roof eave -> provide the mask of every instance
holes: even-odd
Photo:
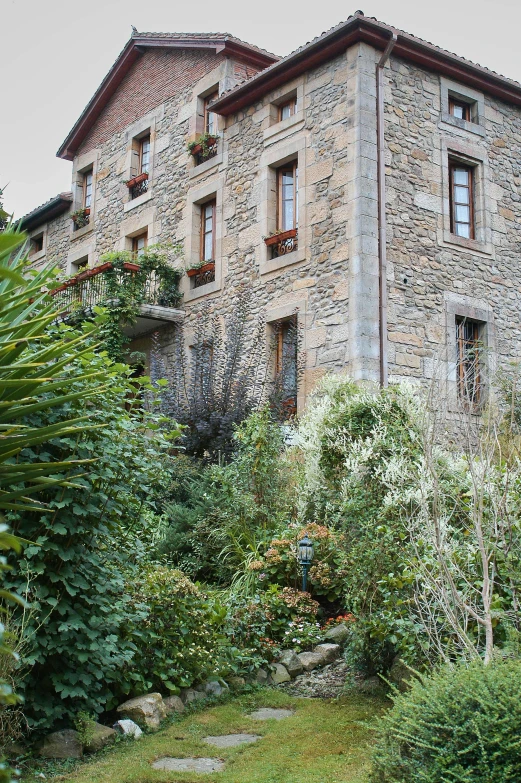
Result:
[[[325,62],[358,42],[368,43],[380,50],[384,50],[390,37],[395,31],[398,37],[392,54],[415,62],[422,66],[446,76],[455,79],[514,104],[521,105],[521,88],[504,78],[442,51],[437,48],[387,26],[361,16],[355,16],[340,27],[273,66],[217,100],[212,105],[213,111],[224,116],[232,114],[248,106],[268,92],[297,77],[310,68]]]
[[[37,209],[20,219],[19,224],[20,230],[27,231],[32,231],[32,230],[65,212],[71,207],[72,201],[72,194],[60,194]]]

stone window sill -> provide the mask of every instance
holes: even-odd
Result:
[[[304,111],[298,111],[297,113],[290,117],[277,123],[263,131],[263,140],[265,145],[271,144],[290,135],[303,127],[304,123]]]
[[[466,121],[455,117],[449,114],[442,113],[439,125],[440,129],[447,129],[451,130],[455,128],[478,135],[482,137],[486,137],[486,131],[484,127],[477,123]]]
[[[214,168],[219,166],[222,163],[223,157],[222,149],[218,154],[206,161],[196,166],[190,171],[189,178],[192,179],[206,173]]]
[[[130,201],[124,204],[124,213],[128,212],[146,203],[151,200],[152,196],[152,190],[150,190],[145,193]]]
[[[443,245],[465,250],[485,256],[491,256],[493,253],[493,249],[489,244],[478,240],[459,237],[445,230],[443,233]]]
[[[41,260],[45,258],[46,252],[45,248],[44,249],[40,251],[29,255],[29,259],[32,263],[36,263]]]
[[[191,289],[185,292],[184,297],[184,301],[187,302],[192,301],[206,295],[220,291],[221,287],[220,281],[216,279],[212,282],[197,288]]]
[[[300,247],[292,252],[274,259],[267,259],[260,262],[260,274],[266,274],[277,271],[291,265],[304,261],[306,257],[305,252],[305,248],[300,248]]]
[[[85,226],[79,229],[75,230],[71,230],[71,241],[79,239],[92,232],[94,228],[94,224],[91,216],[91,221]]]

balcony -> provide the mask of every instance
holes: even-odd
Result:
[[[65,309],[62,318],[69,318],[77,313],[81,316],[88,317],[95,306],[111,307],[117,305],[117,298],[113,293],[137,282],[139,302],[139,313],[135,323],[122,326],[125,334],[134,337],[154,329],[161,324],[181,322],[185,313],[177,308],[182,296],[178,288],[179,275],[176,270],[171,270],[170,279],[159,269],[143,270],[139,263],[125,262],[119,266],[107,261],[97,267],[83,271],[66,281],[51,292],[58,306]]]
[[[187,274],[190,279],[191,288],[198,288],[207,284],[215,281],[215,261],[211,261],[200,266],[187,270]]]

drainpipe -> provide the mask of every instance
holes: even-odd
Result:
[[[387,318],[387,268],[386,245],[386,204],[385,171],[384,126],[384,88],[383,71],[397,40],[397,33],[394,31],[376,67],[376,96],[377,118],[377,158],[378,180],[378,231],[379,253],[379,311],[380,343],[380,385],[385,388],[388,384]]]

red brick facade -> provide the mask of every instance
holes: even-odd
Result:
[[[177,95],[186,87],[192,85],[217,66],[222,59],[222,55],[200,49],[182,50],[150,49],[135,63],[127,74],[116,92],[109,101],[96,121],[77,153],[82,154],[98,146],[169,98]],[[245,72],[244,78],[255,73],[250,67],[241,65]]]

